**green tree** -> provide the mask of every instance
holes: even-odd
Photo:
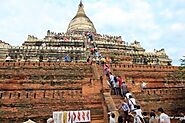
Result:
[[[177,69],[171,73],[167,74],[166,79],[165,77],[165,81],[168,83],[170,81],[174,81],[172,82],[177,83],[181,81],[185,81],[185,57],[184,55],[182,59],[180,59],[181,61],[181,65],[177,68],[179,69]]]
[[[183,58],[181,60],[181,65],[179,69],[183,70],[185,67],[185,56],[183,56]]]

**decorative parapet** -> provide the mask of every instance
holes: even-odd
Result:
[[[0,48],[7,49],[11,47],[11,45],[1,40],[0,41]]]
[[[131,46],[138,48],[142,48],[140,44],[141,43],[135,40],[134,43],[131,43]]]
[[[38,38],[34,36],[30,35],[28,35],[27,40],[28,41],[34,41],[38,40]]]

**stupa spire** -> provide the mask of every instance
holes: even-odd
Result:
[[[79,6],[83,6],[82,0],[80,0],[80,2]]]
[[[67,31],[67,32],[71,32],[76,31],[85,32],[89,31],[92,32],[96,32],[96,30],[93,23],[92,22],[87,16],[85,13],[84,8],[84,4],[83,6],[82,0],[80,0],[80,1],[77,12],[75,16],[71,21],[69,24]]]
[[[80,0],[80,2],[78,10],[76,15],[78,16],[79,15],[85,15],[84,6],[83,5],[82,0]]]

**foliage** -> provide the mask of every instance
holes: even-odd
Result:
[[[183,71],[179,69],[177,69],[177,70],[167,75],[167,80],[170,80],[175,82],[185,80],[185,76],[183,75],[185,75],[185,71]]]
[[[185,68],[185,56],[183,56],[183,58],[181,60],[181,67],[180,65],[179,69],[182,70]]]
[[[179,69],[178,69],[173,72],[169,74],[167,74],[166,79],[165,77],[166,81],[173,81],[175,83],[180,81],[184,81],[185,79],[185,56],[183,56],[183,58],[181,60],[181,66],[179,66]]]

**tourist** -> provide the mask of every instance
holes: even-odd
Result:
[[[87,63],[90,64],[90,55],[87,59]]]
[[[129,98],[130,94],[132,97],[132,95],[128,90],[125,95],[128,100]]]
[[[144,91],[144,88],[146,88],[146,84],[143,80],[140,86],[141,87],[141,91]]]
[[[119,95],[119,89],[118,91],[119,85],[117,79],[117,77],[114,77],[113,85],[114,93],[115,95]]]
[[[92,32],[88,32],[87,35],[88,36],[90,41],[93,41],[93,33]]]
[[[123,117],[120,115],[118,118],[118,123],[123,123]]]
[[[131,94],[128,99],[128,103],[132,112],[136,109],[135,107],[136,103],[135,98],[131,97],[133,96]]]
[[[180,119],[181,123],[185,123],[185,116],[181,111],[180,115],[181,113],[181,118]]]
[[[109,123],[116,123],[115,116],[115,114],[111,112],[107,113],[109,114]]]
[[[97,57],[99,57],[99,52],[97,50],[95,53],[96,58]]]
[[[106,61],[104,57],[101,57],[101,64],[104,65],[102,64],[106,63]]]
[[[65,55],[64,58],[65,62],[68,62],[69,60],[69,59],[68,55]]]
[[[74,57],[72,55],[70,58],[70,62],[73,62],[74,61]]]
[[[96,64],[100,65],[100,61],[99,57],[96,57]]]
[[[137,115],[135,111],[132,113],[132,117],[134,118],[134,123],[143,123],[142,120],[139,115]]]
[[[110,63],[111,61],[112,60],[108,57],[106,57],[106,63]]]
[[[94,55],[95,51],[95,48],[90,48],[91,55]]]
[[[78,63],[78,56],[75,56],[75,62]]]
[[[60,60],[58,56],[57,61],[58,63]]]
[[[47,123],[54,123],[54,122],[53,118],[49,118],[47,121]]]
[[[121,76],[118,76],[117,78],[118,84],[119,88],[118,86],[119,95],[123,96],[122,95],[122,93],[121,88],[123,80],[122,80]]]
[[[145,123],[149,123],[150,118],[149,117],[147,114],[147,112],[143,112],[142,114],[143,116],[143,120],[144,118]]]
[[[94,56],[92,59],[92,63],[96,63],[96,60]]]
[[[153,110],[152,108],[150,113],[154,113],[156,117],[156,113],[154,109]]]
[[[106,64],[103,65],[104,72],[107,77],[109,77],[110,73],[110,70],[108,65]]]
[[[124,115],[123,113],[124,123],[126,123],[127,120],[128,122],[128,114],[130,111],[130,109],[127,103],[124,101],[122,102],[121,100],[121,104],[118,108],[118,110],[119,110],[123,111]]]
[[[150,111],[150,116],[149,123],[158,123],[158,119],[156,118],[155,111],[153,109],[151,113]]]
[[[110,70],[109,65],[105,63],[104,66],[105,66],[104,69],[105,74],[108,78],[110,75]]]
[[[112,88],[113,88],[114,76],[114,74],[113,76],[111,72],[110,71],[109,81]]]
[[[158,108],[159,120],[161,121],[158,123],[170,123],[170,117],[166,114],[165,113],[163,109],[164,108]]]
[[[143,118],[142,113],[142,111],[139,105],[135,105],[134,109],[135,108],[134,112],[135,111],[137,115],[138,115],[142,118]]]
[[[126,97],[126,93],[128,92],[128,89],[126,84],[125,81],[123,81],[121,86],[121,90],[122,96]]]

